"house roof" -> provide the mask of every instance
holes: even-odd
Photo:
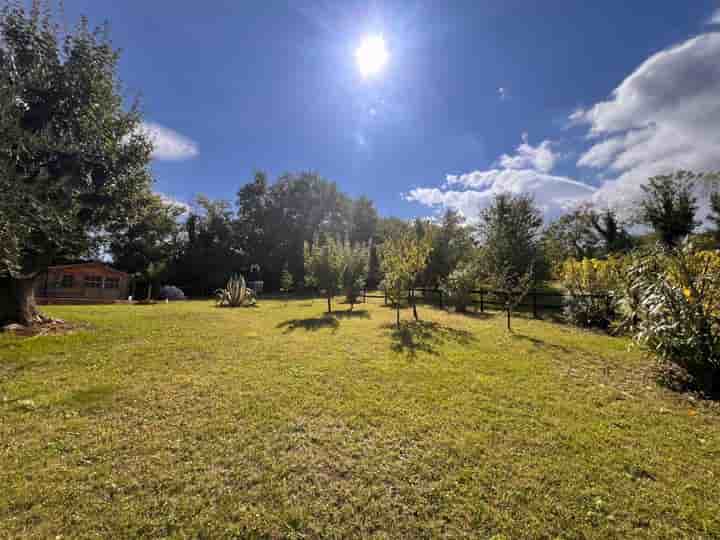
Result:
[[[84,263],[71,264],[51,266],[50,265],[49,270],[89,269],[87,270],[95,269],[100,270],[110,274],[114,274],[120,276],[129,276],[126,272],[119,271],[102,262],[88,262]]]

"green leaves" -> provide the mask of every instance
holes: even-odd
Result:
[[[0,72],[7,74],[0,81],[0,191],[11,195],[0,199],[0,213],[9,223],[22,224],[3,231],[20,250],[13,258],[21,273],[30,274],[40,271],[56,257],[74,258],[88,254],[100,241],[99,231],[131,223],[142,199],[149,193],[152,180],[148,167],[152,145],[138,130],[141,118],[136,107],[125,111],[116,69],[118,56],[100,31],[91,32],[84,21],[63,40],[49,16],[35,9],[28,12],[16,5],[8,5],[0,14]],[[10,271],[10,257],[1,256],[0,272]]]

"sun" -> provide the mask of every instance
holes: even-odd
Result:
[[[358,68],[362,76],[366,78],[379,74],[385,67],[389,59],[389,54],[383,37],[379,35],[371,35],[365,37],[355,52],[355,56]]]

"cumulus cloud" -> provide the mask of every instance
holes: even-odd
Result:
[[[499,158],[500,168],[485,170],[479,170],[459,175],[448,175],[443,185],[438,188],[421,187],[412,190],[405,195],[405,199],[442,210],[446,208],[451,208],[459,211],[470,220],[476,218],[480,210],[488,205],[494,196],[500,193],[529,194],[533,196],[537,205],[548,219],[553,218],[593,196],[595,188],[567,177],[549,174],[558,158],[550,149],[551,141],[543,141],[538,147],[532,147],[524,134],[523,142],[517,149],[517,153],[513,155],[504,154]]]
[[[715,25],[720,25],[720,8],[718,8],[711,16],[709,20],[708,19],[708,24]]]
[[[558,158],[557,154],[552,151],[550,141],[546,140],[542,142],[536,147],[531,146],[528,142],[528,134],[523,132],[522,139],[523,142],[516,148],[516,155],[503,154],[500,158],[500,163],[503,168],[510,169],[533,169],[544,172],[548,172],[552,170]]]
[[[156,160],[178,161],[188,159],[195,157],[199,154],[199,149],[197,143],[185,136],[171,129],[156,123],[150,122],[143,122],[141,129],[152,141],[154,148],[152,156]]]
[[[188,203],[181,200],[171,195],[166,194],[161,192],[156,192],[156,195],[159,196],[163,204],[169,206],[174,206],[183,209],[181,216],[183,216],[190,213],[191,207]]]
[[[572,122],[589,126],[588,137],[595,142],[578,160],[578,166],[600,169],[603,175],[612,179],[602,185],[594,198],[609,204],[628,203],[640,194],[640,186],[651,176],[686,169],[700,172],[720,169],[720,60],[720,33],[706,33],[655,54],[645,61],[614,90],[610,99],[574,113],[570,118]]]

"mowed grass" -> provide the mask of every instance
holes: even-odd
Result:
[[[720,538],[720,416],[713,407],[664,390],[655,384],[647,357],[629,350],[627,341],[541,321],[516,319],[513,334],[505,332],[503,316],[461,315],[420,307],[423,323],[393,330],[394,312],[378,303],[356,306],[355,311],[324,317],[324,300],[262,300],[257,308],[220,309],[201,301],[151,306],[51,307],[49,314],[87,325],[72,335],[24,339],[0,335],[0,538],[437,538]]]

